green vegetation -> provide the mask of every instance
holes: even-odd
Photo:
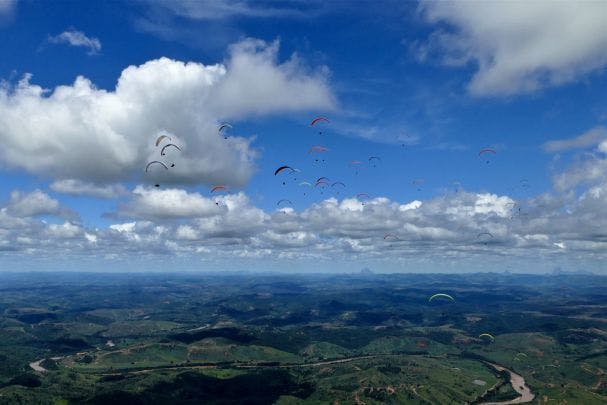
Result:
[[[285,404],[352,403],[470,403],[507,400],[518,397],[509,382],[509,372],[501,375],[485,362],[496,363],[522,376],[537,398],[588,404],[607,402],[607,301],[606,278],[589,276],[444,275],[312,276],[111,275],[78,275],[60,273],[31,275],[0,274],[0,403],[98,404],[181,403],[274,403]],[[448,291],[456,301],[427,300],[436,291]],[[478,338],[481,333],[491,333],[495,340]]]

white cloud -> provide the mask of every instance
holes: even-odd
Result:
[[[182,225],[177,228],[177,229],[175,233],[177,239],[182,240],[196,240],[200,237],[198,233],[195,229],[190,226],[186,225]]]
[[[109,229],[119,232],[124,233],[132,232],[137,224],[136,222],[128,222],[130,223],[113,224],[109,226]]]
[[[5,86],[0,88],[0,139],[4,146],[0,152],[0,161],[11,167],[60,180],[70,179],[98,183],[104,183],[136,179],[150,183],[175,184],[225,184],[238,186],[246,183],[254,170],[255,151],[251,148],[249,139],[233,136],[226,140],[217,135],[217,124],[226,118],[233,122],[255,115],[277,114],[282,112],[334,108],[335,101],[323,75],[308,73],[295,57],[283,63],[277,61],[278,43],[267,44],[261,41],[246,40],[232,48],[225,64],[207,65],[192,62],[188,63],[162,58],[124,69],[114,91],[98,89],[86,78],[79,76],[72,85],[59,86],[52,90],[46,90],[30,82],[32,76],[26,75],[15,87]],[[145,174],[146,163],[160,156],[153,142],[160,133],[169,135],[184,151],[168,153],[165,160],[176,165],[168,171],[154,169]],[[237,124],[233,133],[239,133]]]
[[[190,193],[181,189],[169,189],[163,190],[148,188],[141,186],[137,186],[133,191],[133,199],[121,207],[116,215],[126,217],[159,219],[180,218],[189,218],[209,216],[219,212],[220,208],[213,199],[206,198],[197,193]]]
[[[400,205],[399,208],[400,211],[405,211],[412,210],[420,208],[423,204],[422,202],[418,200],[415,200],[411,202],[406,204]]]
[[[30,217],[42,215],[55,215],[60,216],[65,214],[66,210],[60,206],[59,202],[40,190],[36,190],[29,193],[25,193],[18,191],[12,191],[9,203],[6,209],[12,215],[19,217]]]
[[[553,181],[555,189],[560,192],[570,190],[584,184],[589,185],[605,180],[605,173],[607,173],[607,159],[599,156],[586,154],[577,157],[579,158],[565,170],[553,176]]]
[[[449,28],[435,30],[427,43],[418,48],[419,56],[423,59],[435,52],[439,53],[443,63],[450,65],[462,65],[473,61],[479,68],[469,84],[469,90],[473,95],[484,96],[497,95],[501,96],[531,92],[538,89],[573,81],[588,73],[603,68],[607,63],[607,23],[607,3],[600,1],[561,1],[555,2],[543,1],[457,2],[423,1],[420,6],[423,17],[431,24],[447,23]]]
[[[75,179],[65,179],[63,180],[56,181],[50,184],[50,188],[54,191],[60,193],[72,195],[76,195],[89,196],[106,199],[111,199],[126,194],[126,189],[121,184],[101,185],[90,183]]]
[[[88,49],[88,54],[92,55],[97,53],[100,51],[102,46],[100,40],[94,37],[89,37],[83,32],[71,29],[55,36],[50,36],[48,40],[50,43],[61,44],[67,44],[76,47],[83,47]]]
[[[79,226],[66,221],[62,224],[50,224],[48,228],[48,232],[52,238],[73,238],[82,234],[83,230]]]
[[[589,130],[574,138],[570,139],[554,140],[547,142],[543,145],[543,149],[548,152],[555,152],[587,148],[601,143],[601,141],[607,142],[607,127],[599,126]],[[599,144],[599,150],[601,148]]]

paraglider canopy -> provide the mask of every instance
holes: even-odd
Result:
[[[310,125],[313,126],[320,121],[330,122],[328,118],[321,116],[318,117],[314,119],[310,122]]]
[[[181,151],[181,148],[176,145],[172,143],[170,143],[166,145],[161,149],[161,155],[163,156],[165,155],[165,151],[167,148],[172,146],[180,151]]]
[[[289,166],[284,165],[286,166],[281,166],[275,170],[274,174],[276,177],[276,175],[284,170],[288,169],[292,171],[294,170]]]
[[[152,161],[148,163],[145,169],[145,170],[147,173],[150,166],[155,164],[159,164],[165,168],[167,171],[168,169],[168,168],[163,162],[157,161]]]
[[[480,340],[481,339],[489,339],[493,342],[495,339],[491,334],[487,333],[483,333],[479,335]]]
[[[224,123],[220,125],[218,131],[220,134],[227,128],[233,128],[232,125],[231,125],[227,123]],[[227,139],[227,137],[224,133],[224,139]]]
[[[291,201],[287,199],[282,199],[278,201],[276,205],[279,206],[282,204],[286,204],[293,205]]]
[[[310,126],[314,127],[317,123],[323,121],[328,123],[330,122],[328,118],[321,116],[318,117],[314,119],[310,122]],[[319,131],[319,135],[322,135],[322,131]]]
[[[316,145],[309,149],[308,154],[310,154],[314,152],[325,152],[329,151],[329,149],[325,147],[318,145]]]
[[[227,123],[224,123],[220,125],[218,131],[220,132],[226,128],[231,128],[229,129],[233,128],[232,125],[231,125]]]
[[[155,142],[155,146],[157,147],[163,140],[167,138],[171,141],[171,138],[169,136],[165,135],[160,135]]]
[[[432,302],[434,300],[438,298],[444,298],[453,301],[455,301],[453,297],[451,295],[444,293],[438,293],[433,295],[429,298],[428,302]]]
[[[218,185],[216,186],[215,186],[211,189],[211,193],[222,190],[223,191],[227,191],[227,187],[223,185]]]
[[[478,154],[479,157],[483,157],[484,155],[491,154],[495,155],[496,153],[496,151],[492,148],[484,148],[480,150]],[[488,158],[486,161],[487,164],[491,162],[490,161]]]
[[[493,239],[494,237],[491,233],[487,232],[482,232],[478,234],[476,239],[486,245],[490,242],[489,241]]]

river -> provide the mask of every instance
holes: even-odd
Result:
[[[498,402],[484,402],[479,405],[496,405],[517,404],[530,402],[534,399],[535,395],[531,392],[530,388],[526,384],[524,378],[520,375],[502,366],[492,363],[486,362],[500,372],[505,371],[510,374],[510,383],[515,391],[519,394],[519,397],[511,400]]]

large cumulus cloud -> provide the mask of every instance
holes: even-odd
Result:
[[[254,40],[246,40],[232,47],[225,63],[210,65],[161,58],[124,69],[113,90],[98,89],[87,77],[80,76],[71,84],[45,89],[35,84],[31,75],[27,75],[14,86],[4,83],[0,89],[0,139],[3,144],[0,161],[6,166],[57,179],[102,183],[132,180],[181,184],[219,184],[244,185],[253,173],[255,152],[247,138],[235,136],[225,140],[216,133],[219,120],[238,120],[251,116],[312,109],[332,109],[336,104],[323,72],[308,72],[295,57],[281,63],[277,60],[278,44]],[[184,151],[167,155],[165,160],[176,165],[169,171],[152,171],[146,175],[143,170],[148,161],[160,157],[153,141],[161,134],[168,134]]]

